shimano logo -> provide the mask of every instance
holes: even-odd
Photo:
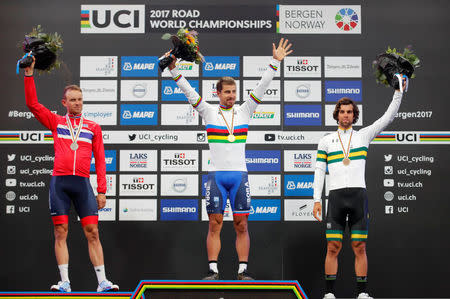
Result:
[[[277,158],[246,158],[246,163],[251,164],[277,164],[279,163],[279,159]]]
[[[362,91],[358,88],[328,88],[327,91],[328,94],[360,94],[361,92]]]
[[[196,213],[197,209],[196,207],[163,207],[163,212],[166,213]]]
[[[286,114],[287,118],[320,118],[320,113],[306,112],[289,112]]]

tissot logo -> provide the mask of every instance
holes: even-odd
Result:
[[[161,150],[161,171],[198,171],[198,151],[192,150],[183,152],[177,151],[165,150]]]
[[[285,70],[285,77],[321,77],[321,57],[286,57],[284,66]]]
[[[145,5],[81,5],[81,34],[98,33],[145,33]]]

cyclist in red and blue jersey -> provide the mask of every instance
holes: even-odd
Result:
[[[86,119],[82,115],[83,99],[81,89],[75,85],[67,86],[64,90],[62,103],[67,109],[67,114],[63,116],[57,115],[38,102],[33,75],[35,58],[33,56],[33,64],[25,69],[25,76],[24,80],[26,104],[39,122],[51,131],[54,141],[55,156],[53,173],[50,183],[49,197],[50,212],[54,225],[55,247],[55,253],[61,279],[57,284],[51,286],[51,291],[70,292],[71,288],[68,272],[69,257],[67,244],[68,226],[68,215],[72,202],[78,214],[88,243],[89,255],[98,279],[98,292],[111,291],[118,291],[119,287],[106,279],[102,246],[99,239],[98,222],[98,210],[103,208],[106,203],[106,166],[101,127],[96,123]],[[96,198],[89,180],[89,176],[92,153],[94,154],[98,185]]]
[[[233,211],[234,226],[236,233],[236,249],[239,259],[238,280],[249,280],[253,279],[247,272],[247,267],[250,244],[248,229],[248,217],[251,206],[250,189],[245,158],[245,146],[250,119],[276,72],[285,56],[291,53],[291,44],[282,38],[277,47],[273,44],[273,56],[258,85],[241,106],[235,106],[236,96],[236,84],[232,77],[224,77],[219,80],[216,87],[218,96],[220,100],[220,105],[212,105],[203,100],[197,92],[192,88],[187,80],[181,75],[176,67],[174,59],[169,67],[174,80],[185,95],[190,103],[198,112],[205,122],[211,157],[211,166],[206,187],[206,207],[209,218],[209,229],[207,239],[207,248],[209,264],[209,270],[207,276],[203,279],[214,280],[219,279],[217,262],[221,247],[220,234],[223,223],[223,215],[228,197]],[[168,52],[166,56],[174,56]]]

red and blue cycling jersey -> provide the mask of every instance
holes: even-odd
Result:
[[[97,179],[97,193],[106,193],[106,167],[104,150],[101,127],[96,122],[84,119],[79,137],[77,142],[78,146],[78,150],[74,151],[69,147],[73,142],[65,116],[61,116],[54,113],[38,102],[34,80],[33,76],[25,76],[24,80],[26,104],[38,121],[52,132],[54,143],[55,158],[54,163],[53,176],[65,176],[70,175],[90,178],[89,177],[92,153],[94,154]],[[69,114],[69,120],[76,131],[82,115],[73,115]]]

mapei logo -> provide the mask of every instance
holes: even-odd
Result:
[[[284,196],[313,196],[313,189],[314,175],[285,175],[284,181],[285,185]]]
[[[156,125],[158,120],[158,108],[156,104],[135,104],[137,105],[128,104],[121,105],[121,118],[120,125]]]
[[[162,80],[161,85],[161,100],[166,101],[186,101],[186,97],[183,92],[177,85],[173,80]],[[197,80],[188,80],[189,84],[191,85],[194,90],[199,91],[199,81]]]
[[[112,171],[116,171],[116,151],[114,150],[105,150],[105,156],[106,170],[107,172]],[[93,172],[95,172],[95,158],[92,156],[90,171]]]
[[[281,221],[281,201],[278,199],[267,199],[269,200],[264,199],[260,200],[261,199],[253,199],[251,205],[249,216],[249,220],[254,221]]]
[[[158,58],[155,56],[121,56],[121,76],[126,77],[158,77],[157,60]]]
[[[145,33],[145,5],[81,5],[81,34],[100,33]]]
[[[226,76],[238,77],[240,74],[240,65],[238,56],[209,56],[205,58],[206,62],[203,66],[203,76],[219,77]]]

